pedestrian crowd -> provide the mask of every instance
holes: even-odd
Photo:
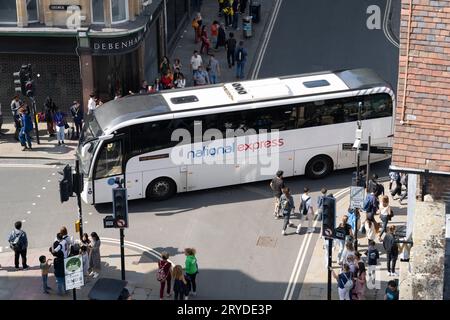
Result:
[[[161,253],[161,259],[158,263],[158,268],[156,276],[157,279],[160,283],[160,300],[163,300],[165,288],[166,290],[166,297],[171,297],[172,295],[171,290],[173,290],[174,296],[174,300],[188,300],[190,295],[195,296],[197,293],[197,286],[196,279],[198,272],[198,265],[196,255],[196,250],[193,248],[186,248],[184,251],[185,257],[184,271],[182,265],[173,265],[169,260],[169,255],[166,251]],[[173,288],[171,285],[173,280]]]
[[[101,270],[101,259],[100,250],[101,242],[97,232],[92,232],[89,237],[87,233],[84,233],[81,240],[75,240],[68,234],[67,227],[61,227],[48,251],[52,257],[50,259],[45,255],[41,255],[38,260],[42,278],[42,289],[44,294],[49,294],[52,289],[48,282],[48,276],[52,267],[56,282],[57,292],[59,296],[66,295],[64,258],[80,255],[82,260],[85,283],[90,277],[97,278]],[[22,266],[24,270],[28,269],[27,258],[28,240],[26,232],[22,230],[22,221],[17,221],[8,238],[10,246],[14,253],[14,262],[16,270],[20,269],[20,258],[22,261]]]
[[[399,244],[396,226],[388,224],[394,216],[394,211],[390,205],[390,197],[385,194],[384,186],[378,182],[378,176],[374,174],[366,187],[367,195],[364,202],[363,208],[349,208],[347,213],[343,215],[340,222],[336,228],[336,234],[342,235],[342,239],[336,239],[332,241],[338,245],[337,263],[340,267],[340,273],[336,274],[333,268],[330,268],[333,276],[337,281],[340,300],[364,300],[367,283],[376,283],[376,270],[380,256],[376,241],[378,241],[386,254],[387,277],[398,277],[396,270],[396,262],[401,251],[405,259],[401,261],[407,261],[409,253],[408,245]],[[287,236],[287,227],[296,227],[291,221],[292,216],[297,214],[299,222],[295,232],[299,234],[306,221],[307,233],[315,232],[313,225],[316,215],[318,221],[322,220],[324,201],[325,197],[333,197],[332,193],[327,195],[327,189],[323,187],[317,201],[317,208],[314,209],[308,186],[304,188],[300,198],[298,213],[295,213],[295,203],[289,187],[285,183],[283,177],[283,171],[279,170],[269,184],[274,196],[274,209],[273,214],[276,220],[283,218],[282,235]],[[391,180],[389,190],[393,199],[396,195],[401,205],[406,196],[407,174],[390,173]],[[399,297],[397,280],[394,278],[388,282],[386,290],[385,299],[390,300],[395,300]],[[358,232],[367,238],[367,249],[361,252],[355,249],[357,242],[356,236]],[[326,249],[325,259],[328,266],[328,241],[325,241],[324,249]],[[365,218],[362,222],[361,213],[365,213]],[[366,257],[361,257],[363,252]],[[380,221],[375,217],[379,216]]]
[[[65,145],[65,137],[71,140],[75,140],[79,139],[82,128],[84,116],[82,107],[77,99],[68,109],[68,112],[65,112],[58,107],[51,97],[47,97],[43,105],[42,112],[36,113],[36,122],[45,122],[47,127],[47,132],[50,137],[57,137],[58,146]],[[32,112],[29,106],[26,102],[21,101],[18,95],[13,97],[10,106],[14,122],[15,131],[14,135],[15,139],[20,142],[23,151],[32,150],[32,133],[35,128],[34,120],[32,117]],[[90,111],[102,104],[101,100],[97,99],[94,101],[94,96],[92,93],[89,102]],[[71,127],[68,120],[69,114],[73,124]],[[91,100],[93,101],[94,105],[92,105]]]

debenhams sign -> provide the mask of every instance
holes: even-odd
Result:
[[[144,32],[143,30],[140,31],[127,36],[114,38],[91,38],[91,47],[93,55],[108,55],[121,54],[126,53],[132,51],[138,47],[143,40]]]

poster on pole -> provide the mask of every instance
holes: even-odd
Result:
[[[364,187],[352,186],[350,192],[350,206],[352,209],[357,208],[362,208],[364,204]]]
[[[83,263],[81,254],[76,256],[69,257],[64,260],[65,276],[65,280],[66,290],[74,289],[76,288],[80,288],[84,285],[83,268]]]

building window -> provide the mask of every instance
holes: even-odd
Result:
[[[39,21],[38,14],[38,0],[28,0],[27,2],[27,6],[28,22],[37,22]]]
[[[104,24],[105,20],[104,15],[104,7],[103,0],[92,0],[91,3],[92,23]]]
[[[2,1],[2,3],[0,7],[0,23],[12,24],[16,24],[17,22],[17,18],[16,1],[10,1],[12,0],[8,1]]]
[[[111,11],[112,23],[115,24],[127,21],[128,19],[128,0],[111,0]]]

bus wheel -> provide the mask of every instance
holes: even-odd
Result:
[[[306,176],[313,179],[317,179],[322,178],[328,175],[333,169],[333,163],[332,159],[328,156],[324,155],[320,155],[313,158],[307,163],[305,171]]]
[[[168,178],[158,178],[151,182],[148,186],[146,190],[146,197],[151,200],[160,201],[165,200],[169,198],[175,194],[176,190],[176,184],[172,179]]]

